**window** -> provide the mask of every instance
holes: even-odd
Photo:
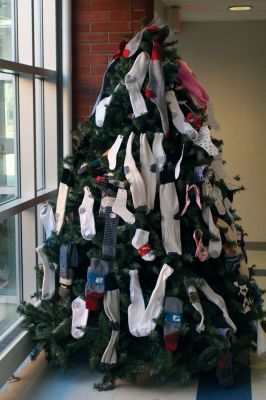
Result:
[[[34,267],[38,264],[35,248],[44,240],[43,230],[38,221],[39,209],[40,204],[56,195],[58,180],[57,176],[59,155],[62,154],[62,111],[62,70],[61,66],[62,38],[61,28],[62,24],[62,2],[57,0],[0,0],[0,342],[18,323],[21,317],[15,312],[21,300],[34,302],[31,296],[36,290],[36,275]],[[0,367],[1,371],[1,351],[3,350],[0,345]]]

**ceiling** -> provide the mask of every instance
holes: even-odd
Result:
[[[225,0],[203,0],[205,1],[197,0],[162,0],[165,6],[169,7],[172,6],[180,6],[181,20],[186,21],[221,21],[256,20],[266,20],[266,0],[233,0],[229,1]],[[232,12],[228,11],[227,7],[235,5],[249,5],[254,7],[251,11],[237,12]]]

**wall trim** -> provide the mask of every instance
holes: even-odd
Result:
[[[245,242],[247,250],[253,250],[262,251],[266,251],[266,242]]]

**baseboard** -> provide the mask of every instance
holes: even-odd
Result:
[[[249,250],[266,251],[266,242],[248,242],[244,243],[246,244],[246,249]]]

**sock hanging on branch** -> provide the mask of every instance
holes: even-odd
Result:
[[[211,166],[211,167],[214,171],[217,180],[223,180],[226,186],[229,190],[239,190],[242,186],[240,182],[230,176],[227,172],[224,167],[223,160],[223,153],[221,149],[222,148],[220,148],[218,153],[217,153],[212,161]]]
[[[77,268],[79,259],[78,258],[78,254],[77,249],[73,242],[70,241],[66,244],[61,244],[60,249],[59,259],[60,261],[60,277],[59,282],[62,284],[69,286],[72,284],[74,273],[73,269]]]
[[[136,229],[135,235],[134,236],[132,240],[132,244],[134,248],[136,248],[138,252],[145,261],[153,261],[155,258],[155,253],[152,247],[149,243],[149,232],[145,230],[140,229]]]
[[[86,309],[86,304],[84,300],[80,297],[78,297],[72,301],[72,321],[71,334],[75,339],[79,339],[84,336],[88,318],[89,312],[87,308]]]
[[[97,311],[99,308],[99,302],[100,298],[103,298],[105,290],[105,280],[106,276],[109,272],[109,262],[101,259],[91,258],[90,265],[87,271],[87,282],[85,290],[86,308],[91,311]]]
[[[55,292],[55,270],[53,265],[48,259],[44,251],[44,244],[40,244],[36,249],[36,251],[38,255],[43,266],[43,271],[42,292],[42,299],[44,300],[48,300],[52,298]]]
[[[79,208],[79,213],[80,221],[81,233],[84,239],[87,240],[92,240],[96,233],[94,216],[93,211],[94,199],[92,195],[88,186],[84,186],[84,197],[82,202]]]
[[[118,153],[123,140],[123,136],[122,135],[118,135],[115,141],[112,146],[109,150],[107,156],[109,164],[109,168],[110,170],[114,170],[116,167],[117,155]]]
[[[107,256],[115,259],[116,254],[117,234],[117,228],[119,221],[119,216],[113,212],[112,208],[114,204],[116,196],[116,192],[110,187],[107,187],[103,193],[101,204],[101,214],[103,215],[104,223],[104,234],[102,248],[102,256]]]
[[[66,204],[69,188],[72,184],[71,174],[69,169],[68,168],[64,168],[63,170],[61,182],[60,181],[59,187],[56,206],[55,222],[55,230],[57,234],[60,234],[62,228],[64,223],[64,220]]]
[[[183,311],[183,301],[175,297],[165,297],[164,306],[165,315],[164,334],[165,349],[172,351],[176,351],[177,350],[180,334],[180,329],[182,321]]]
[[[134,224],[135,222],[135,217],[127,208],[127,190],[123,189],[118,189],[116,197],[112,206],[112,211],[119,216],[126,222],[130,224]]]
[[[157,179],[157,185],[159,185],[159,175],[161,171],[162,171],[166,161],[166,155],[162,145],[163,137],[164,139],[164,134],[159,132],[155,132],[157,133],[154,133],[154,138],[152,146],[152,150],[154,158],[156,163]]]
[[[197,332],[200,333],[204,331],[205,330],[205,326],[204,322],[205,318],[204,313],[200,300],[198,292],[195,286],[191,284],[188,280],[184,279],[184,284],[189,297],[190,301],[192,305],[195,309],[200,315],[201,316],[201,320],[199,324],[197,324],[196,329]]]
[[[147,213],[154,209],[154,204],[156,192],[156,165],[155,160],[145,133],[140,135],[140,152],[141,174],[144,182],[146,193]]]
[[[40,206],[40,218],[45,230],[46,234],[46,238],[49,238],[55,230],[55,220],[53,210],[51,205],[48,201]]]

